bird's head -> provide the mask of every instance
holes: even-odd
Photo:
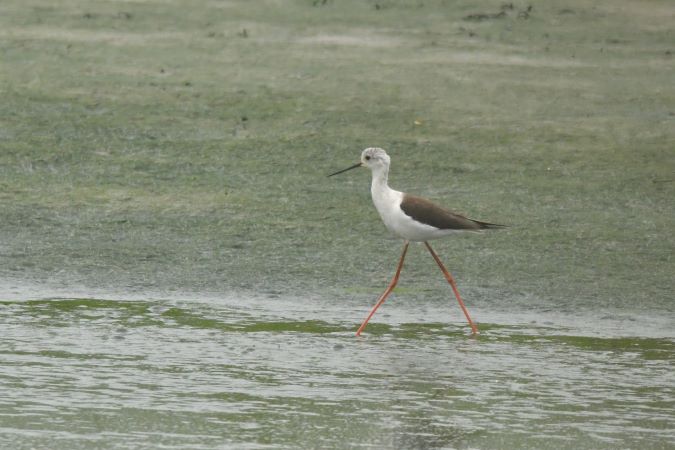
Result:
[[[367,148],[362,152],[360,162],[347,168],[328,175],[328,177],[339,174],[358,167],[366,167],[374,171],[387,170],[390,163],[390,156],[381,148],[371,147],[373,148]]]
[[[361,155],[361,165],[370,168],[371,170],[375,170],[381,168],[385,168],[389,166],[390,162],[390,158],[388,154],[381,148],[372,147],[374,148],[368,148],[364,150]]]

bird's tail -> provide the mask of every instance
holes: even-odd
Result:
[[[509,227],[507,225],[497,224],[485,222],[474,220],[474,222],[478,224],[481,230],[482,229],[498,229],[505,228]]]

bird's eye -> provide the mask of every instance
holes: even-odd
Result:
[[[372,158],[369,156],[365,156],[366,161],[367,160],[370,160]]]

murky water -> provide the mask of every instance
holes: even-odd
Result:
[[[360,339],[353,332],[369,306],[360,302],[307,298],[247,298],[108,300],[64,298],[0,303],[0,448],[95,448],[521,448],[672,448],[675,444],[675,379],[673,373],[675,344],[669,317],[623,316],[619,314],[565,316],[473,310],[482,334],[472,338],[455,305],[439,298],[419,306],[397,294],[381,309]]]
[[[543,2],[403,1],[218,1],[188,2],[4,0],[0,6],[0,449],[425,449],[671,449],[675,448],[675,165],[674,2]],[[433,246],[455,277],[482,334],[473,338],[445,281],[424,248],[411,248],[398,288],[359,338],[353,334],[393,272],[403,244],[387,233],[370,200],[368,170],[328,180],[325,175],[354,163],[363,147],[384,146],[392,157],[391,187],[423,196],[477,219],[509,225],[504,231],[439,240]]]

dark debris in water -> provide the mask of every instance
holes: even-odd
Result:
[[[515,11],[517,18],[522,19],[527,19],[530,17],[533,7],[529,5],[522,9],[515,10],[513,3],[505,3],[501,5],[499,12],[489,13],[474,13],[466,15],[462,19],[465,21],[476,22],[480,22],[499,19],[503,19],[509,16],[510,11]]]
[[[503,18],[506,17],[506,13],[503,11],[496,13],[474,13],[463,17],[463,20],[468,21],[480,22],[483,21]]]

